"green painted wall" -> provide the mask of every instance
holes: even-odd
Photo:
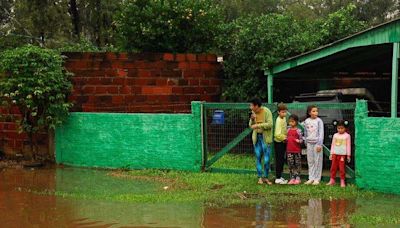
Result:
[[[356,182],[358,187],[389,193],[395,193],[400,194],[400,123],[400,118],[377,118],[367,117],[367,105],[365,101],[358,101],[356,111],[356,139],[355,143],[356,149]]]
[[[119,168],[140,169],[150,168],[183,170],[200,171],[202,162],[201,112],[201,102],[192,102],[192,114],[142,114],[108,113],[71,113],[70,117],[67,122],[56,130],[56,163],[61,164],[88,167]]]

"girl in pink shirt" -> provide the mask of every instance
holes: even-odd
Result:
[[[345,187],[345,161],[350,162],[351,156],[351,136],[345,131],[348,125],[348,121],[341,120],[339,121],[334,121],[333,123],[337,128],[338,132],[334,134],[332,141],[331,148],[331,153],[329,159],[332,161],[331,166],[330,175],[331,173],[330,182],[326,185],[334,185],[337,171],[339,167],[340,175],[340,179],[341,187]]]

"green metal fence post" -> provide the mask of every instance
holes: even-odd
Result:
[[[392,118],[396,118],[397,116],[397,111],[398,91],[398,78],[399,60],[398,62],[399,56],[399,43],[393,43],[393,47],[392,66],[392,80],[391,99],[391,116]]]
[[[273,103],[273,74],[270,72],[269,71],[265,71],[264,73],[267,77],[267,81],[268,95],[268,103],[271,104]]]
[[[206,102],[203,102],[202,107],[202,125],[203,133],[202,131],[203,139],[203,156],[202,171],[205,171],[208,158],[208,151],[209,153],[208,146],[208,137],[207,132],[208,134],[207,125],[208,127],[207,118],[207,111]]]
[[[203,110],[203,106],[202,102],[198,101],[192,101],[191,103],[191,107],[193,119],[194,129],[193,128],[195,140],[194,141],[196,144],[196,149],[198,149],[192,153],[196,153],[196,164],[200,164],[199,170],[201,170],[204,162],[203,163],[204,155],[204,145],[203,140],[204,142],[203,133],[203,124],[202,120]]]

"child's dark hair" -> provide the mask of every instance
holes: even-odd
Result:
[[[252,98],[250,101],[250,103],[254,104],[252,105],[258,105],[256,106],[261,107],[262,106],[262,102],[260,98],[254,97],[256,98]]]
[[[339,127],[337,126],[342,126],[346,128],[348,128],[349,124],[349,121],[345,120],[334,120],[333,123],[334,126]]]
[[[282,103],[279,103],[277,106],[277,111],[279,112],[284,110],[288,110],[286,104]]]
[[[306,118],[310,118],[311,117],[309,113],[310,113],[313,108],[319,108],[315,105],[310,105],[307,107]]]
[[[297,115],[293,114],[291,114],[288,119],[291,120],[295,121],[297,124],[299,121],[299,117]]]

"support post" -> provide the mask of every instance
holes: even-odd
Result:
[[[396,118],[397,117],[397,113],[398,107],[397,108],[398,98],[398,80],[399,60],[399,46],[400,44],[396,42],[397,43],[393,43],[393,47],[392,66],[392,76],[391,99],[391,116],[392,118]]]
[[[271,72],[265,71],[265,73],[267,77],[267,82],[268,98],[268,103],[271,104],[273,103],[273,74]]]

